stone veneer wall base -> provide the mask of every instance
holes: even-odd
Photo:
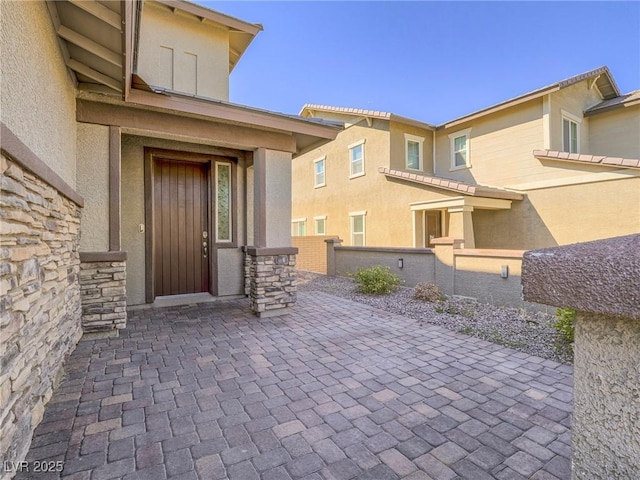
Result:
[[[49,184],[3,152],[0,158],[0,216],[2,224],[0,232],[0,461],[18,462],[24,459],[28,451],[34,429],[42,420],[45,406],[63,375],[64,362],[81,337],[81,306],[79,280],[80,262],[79,257],[80,207]]]
[[[82,327],[85,334],[90,334],[100,332],[109,334],[126,327],[126,254],[122,252],[80,252],[80,272],[79,276],[82,307]]]

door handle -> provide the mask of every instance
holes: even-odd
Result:
[[[203,255],[205,259],[207,256],[208,249],[208,245],[206,241],[204,241],[203,244]]]

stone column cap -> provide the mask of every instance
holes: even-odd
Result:
[[[453,237],[438,237],[440,238],[435,238],[431,240],[431,243],[435,245],[450,245],[459,246],[463,244],[465,240],[461,239],[457,239]]]
[[[522,279],[524,300],[591,313],[621,316],[640,320],[640,234],[626,236],[530,251],[524,254],[522,268]]]
[[[341,243],[344,241],[338,237],[332,237],[334,238],[329,238],[324,240],[325,243]]]

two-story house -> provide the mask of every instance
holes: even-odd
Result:
[[[126,325],[127,307],[154,303],[160,297],[191,302],[248,293],[253,310],[260,316],[281,312],[295,301],[294,268],[296,250],[291,247],[291,156],[314,143],[334,139],[340,127],[295,116],[279,114],[229,102],[229,74],[262,27],[185,1],[6,1],[0,2],[2,56],[0,190],[0,456],[6,463],[24,460],[33,429],[39,424],[64,361],[84,333],[113,335]]]
[[[609,70],[604,66],[436,126],[383,112],[306,104],[301,111],[302,116],[343,121],[346,127],[333,141],[299,155],[293,163],[292,235],[338,235],[346,245],[429,247],[433,238],[447,236],[464,239],[466,248],[530,249],[640,232],[640,91],[621,95]]]

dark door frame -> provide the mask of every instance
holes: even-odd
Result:
[[[218,289],[217,249],[222,248],[237,248],[238,241],[237,214],[238,197],[237,190],[237,165],[239,160],[244,161],[244,152],[227,149],[216,149],[216,153],[207,154],[155,148],[145,147],[144,152],[145,248],[145,303],[153,303],[155,299],[155,242],[154,238],[155,224],[154,199],[154,162],[157,157],[168,160],[200,163],[209,165],[207,188],[208,209],[207,213],[209,254],[207,264],[209,271],[209,278],[208,293],[217,297]],[[216,243],[215,230],[215,201],[214,197],[215,165],[216,160],[232,163],[231,178],[232,191],[231,204],[231,214],[233,219],[232,242]]]

